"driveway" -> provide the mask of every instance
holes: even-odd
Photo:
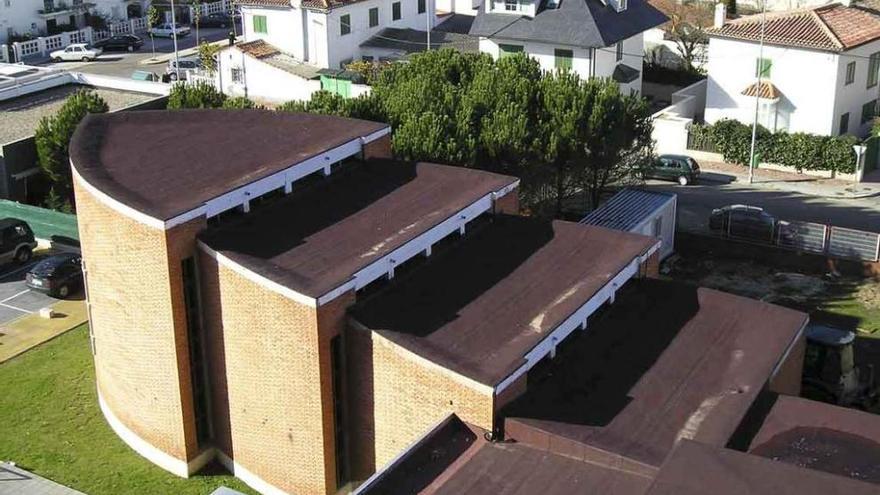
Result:
[[[74,61],[70,62],[55,62],[47,61],[38,65],[94,74],[115,76],[129,78],[135,70],[144,70],[159,73],[164,73],[165,63],[145,65],[140,62],[153,57],[152,47],[150,37],[145,33],[138,33],[138,35],[145,42],[141,49],[135,52],[112,51],[103,53],[93,62]],[[199,32],[199,38],[210,42],[219,41],[228,38],[229,28],[202,28]],[[168,38],[155,38],[156,55],[173,53],[173,41]],[[178,38],[178,52],[196,46],[195,28],[190,35]],[[240,26],[235,28],[240,32]]]
[[[645,185],[647,189],[674,193],[678,195],[678,225],[682,230],[703,231],[708,229],[708,218],[713,208],[734,204],[744,204],[762,207],[779,219],[813,222],[869,231],[880,232],[880,197],[853,199],[814,197],[798,193],[751,187],[731,182],[732,177],[716,174],[705,174],[696,185],[680,186],[669,182],[649,181]]]

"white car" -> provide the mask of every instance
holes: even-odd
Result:
[[[153,36],[170,38],[174,36],[180,37],[188,35],[191,29],[187,26],[179,24],[165,23],[152,28],[150,32]]]
[[[68,45],[65,49],[51,52],[50,56],[52,60],[57,62],[64,61],[76,61],[80,60],[85,61],[91,61],[96,59],[102,52],[101,48],[90,47],[89,45],[81,43]]]

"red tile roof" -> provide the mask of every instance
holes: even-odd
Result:
[[[235,3],[239,5],[259,6],[280,7],[290,7],[291,5],[290,0],[236,0]]]
[[[848,6],[837,3],[806,9],[770,13],[766,13],[765,43],[772,44],[836,52],[845,51],[868,42],[880,39],[880,0],[867,0]],[[754,41],[760,41],[762,21],[762,14],[757,14],[740,18],[729,22],[721,27],[708,30],[709,36]]]
[[[277,48],[263,40],[256,40],[237,44],[235,46],[244,53],[258,59],[264,58],[279,54],[280,52]]]
[[[757,94],[760,98],[767,99],[779,99],[781,92],[770,82],[763,81],[760,83],[754,83],[749,85],[741,94],[746,96],[753,97]]]

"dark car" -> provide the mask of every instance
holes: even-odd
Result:
[[[199,27],[211,27],[224,28],[233,24],[232,19],[228,14],[220,12],[216,12],[200,18],[199,23]]]
[[[696,182],[700,174],[700,168],[698,163],[693,158],[683,155],[671,155],[667,154],[658,156],[654,162],[653,166],[645,173],[645,178],[651,178],[663,180],[670,180],[678,182],[681,186]]]
[[[99,47],[106,51],[120,50],[121,51],[132,51],[139,50],[144,44],[143,40],[137,36],[129,34],[118,34],[94,43],[94,46]]]
[[[738,237],[770,242],[774,239],[779,223],[776,218],[759,207],[737,204],[714,209],[709,217],[709,226],[711,230],[715,230],[732,237]]]
[[[0,263],[6,263],[10,261],[21,263],[27,262],[31,258],[33,251],[37,245],[33,232],[29,226],[25,221],[14,218],[5,218],[0,220]]]
[[[51,256],[37,263],[26,275],[26,285],[30,288],[62,299],[67,297],[83,285],[83,277],[80,254],[65,253]]]

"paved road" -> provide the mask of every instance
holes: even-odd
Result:
[[[780,219],[815,222],[850,228],[880,232],[880,197],[856,199],[843,199],[821,198],[788,192],[756,188],[727,182],[720,176],[718,180],[703,180],[697,184],[682,187],[668,182],[648,181],[646,188],[674,193],[678,194],[679,224],[680,228],[691,230],[702,230],[708,228],[708,217],[713,208],[731,204],[747,204],[761,207]]]
[[[118,51],[106,52],[93,62],[47,62],[40,65],[96,74],[130,78],[135,70],[145,70],[161,74],[165,71],[166,62],[150,65],[144,65],[140,62],[153,56],[151,41],[148,35],[142,32],[139,36],[144,40],[144,45],[139,51],[130,53]],[[199,34],[199,38],[210,42],[222,40],[228,37],[229,28],[201,28]],[[156,55],[173,53],[173,41],[168,38],[155,38]],[[178,49],[183,50],[194,47],[196,43],[195,29],[189,35],[178,39]],[[235,29],[240,31],[240,26]]]

